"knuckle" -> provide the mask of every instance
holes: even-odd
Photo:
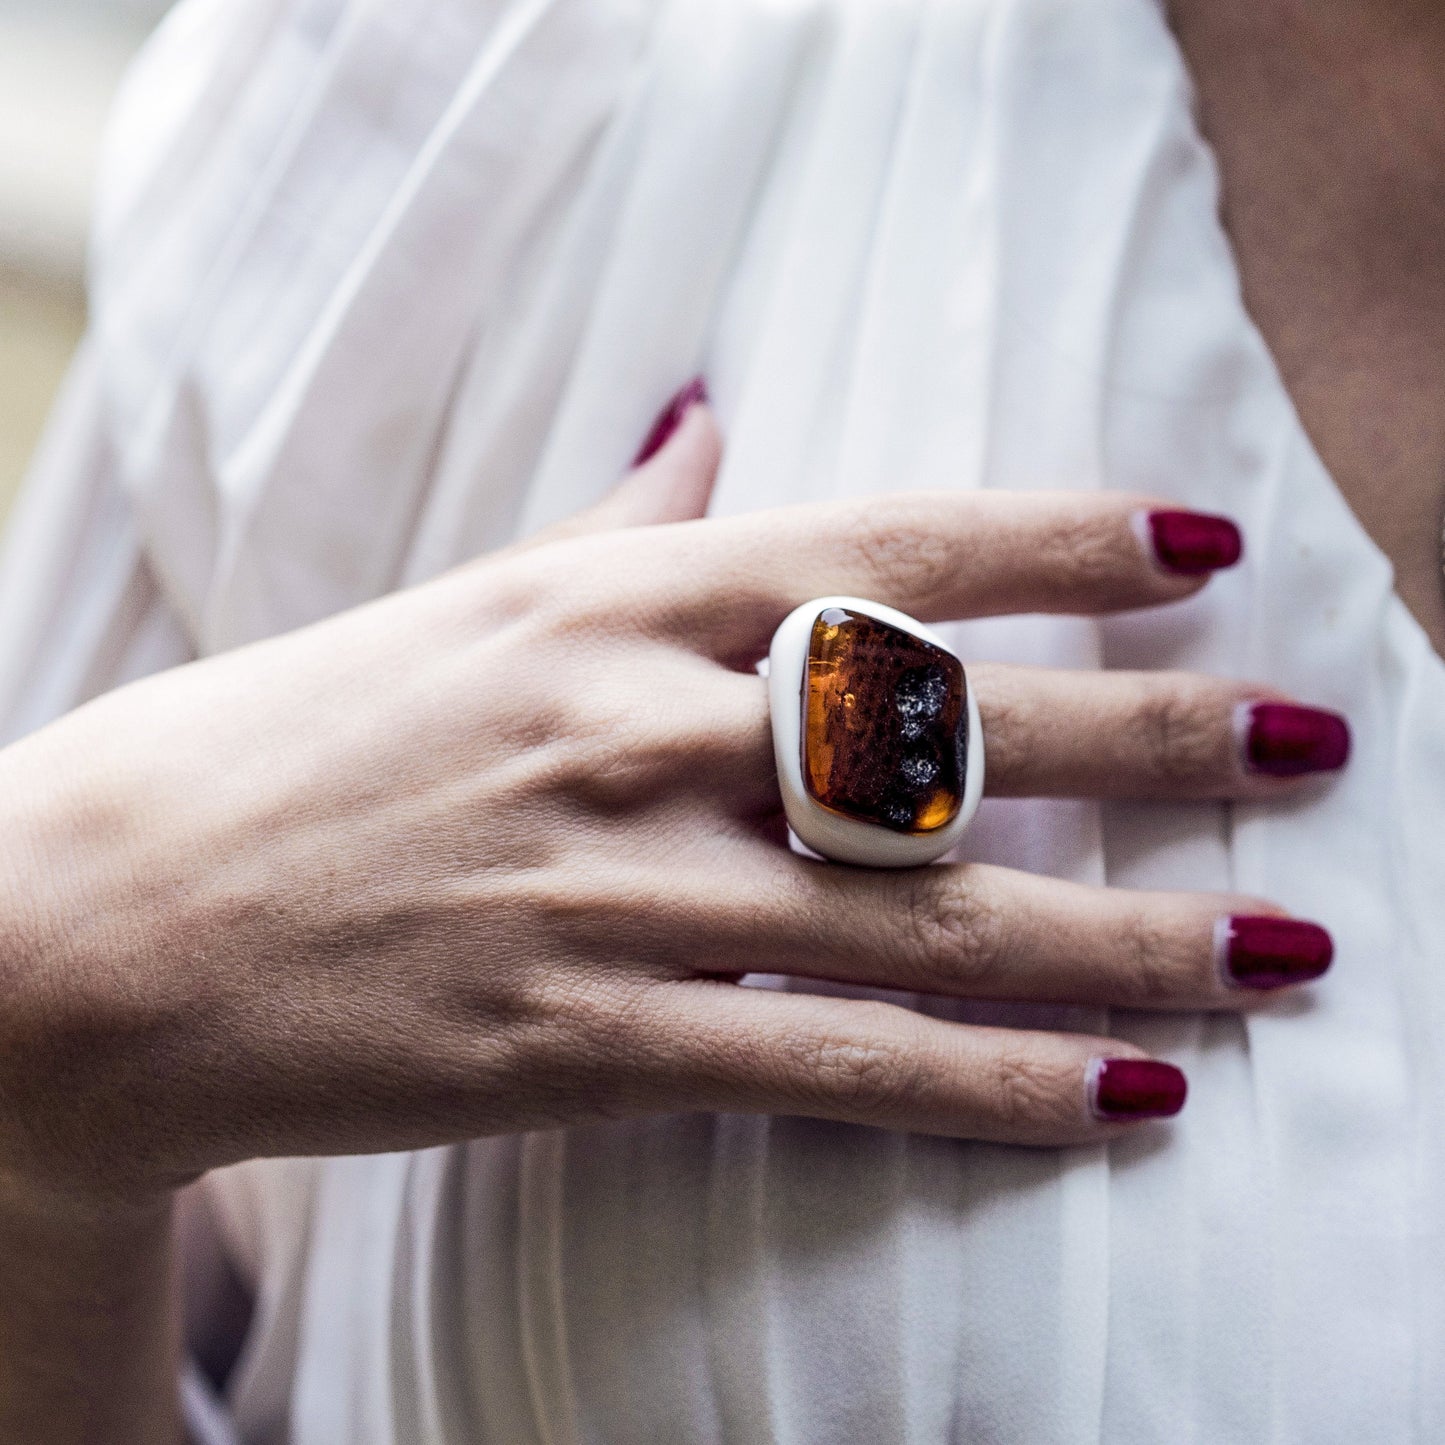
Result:
[[[1130,1002],[1147,1006],[1179,1002],[1186,993],[1191,974],[1189,952],[1183,945],[1176,929],[1142,908],[1132,912],[1124,923],[1118,954],[1125,968],[1124,985]]]
[[[907,892],[908,935],[912,967],[925,981],[955,986],[965,983],[977,986],[997,977],[1007,960],[1007,926],[1002,911],[984,888],[945,874],[944,870],[920,870],[903,885]]]
[[[1214,775],[1220,767],[1220,735],[1217,723],[1217,709],[1211,707],[1203,689],[1177,680],[1155,686],[1135,715],[1135,740],[1147,774],[1161,785],[1177,787],[1196,784]]]
[[[1023,1140],[1048,1132],[1069,1120],[1076,1111],[1076,1102],[1062,1085],[1058,1070],[1039,1057],[1020,1047],[1004,1049],[993,1062],[990,1093],[992,1110],[1005,1137]]]
[[[609,812],[657,803],[699,772],[705,773],[724,745],[713,719],[679,716],[666,705],[614,696],[579,707],[572,720],[564,759],[558,760],[565,771],[569,797],[586,808]]]
[[[579,973],[553,979],[529,999],[527,1008],[491,1025],[489,1040],[489,1077],[507,1077],[515,1084],[515,1097],[526,1102],[528,1125],[537,1128],[563,1127],[580,1121],[614,1119],[648,1104],[660,1066],[653,1031],[645,1023],[649,1010],[648,981],[614,973]],[[475,1049],[469,1049],[462,1057],[472,1065],[471,1078],[463,1071],[454,1082],[460,1090],[475,1085]]]
[[[573,801],[589,810],[605,813],[623,812],[647,799],[660,773],[664,771],[667,750],[660,740],[630,730],[620,721],[614,730],[592,733],[577,744],[568,771],[568,791]]]
[[[632,530],[578,537],[543,546],[515,563],[517,570],[526,573],[532,601],[530,615],[535,624],[549,636],[559,636],[572,645],[645,629],[656,604],[656,559],[648,555],[648,540]]]
[[[609,812],[662,802],[681,793],[706,789],[736,764],[745,747],[750,763],[771,742],[766,709],[752,695],[740,700],[730,688],[683,656],[654,644],[637,642],[609,650],[607,666],[586,669],[593,681],[547,691],[546,706],[550,725],[546,732],[548,777],[562,796],[585,809]]]
[[[558,1058],[592,1068],[601,1060],[626,1058],[633,1073],[644,1075],[655,1065],[655,1030],[648,1025],[653,980],[619,969],[588,969],[552,982],[539,1021],[546,1037],[544,1055],[550,1067]]]
[[[541,539],[531,539],[464,560],[425,585],[472,626],[492,630],[501,624],[525,619],[557,595],[565,580],[555,561],[556,547],[537,544]]]
[[[862,1028],[853,1033],[828,1035],[807,1044],[802,1063],[807,1084],[827,1104],[862,1122],[885,1121],[899,1117],[923,1095],[926,1073],[921,1053],[884,1034],[883,1030],[869,1031],[865,1014]],[[897,1025],[892,1015],[900,1011],[881,1004],[857,1007],[886,1011],[890,1024]]]
[[[1057,579],[1069,595],[1106,600],[1119,596],[1139,571],[1138,546],[1119,517],[1111,513],[1080,511],[1061,519],[1041,540],[1043,571]]]
[[[513,888],[518,899],[507,919],[522,924],[552,963],[547,970],[534,970],[513,961],[514,986],[519,997],[542,1001],[544,1013],[550,1010],[553,987],[560,983],[565,992],[578,981],[566,972],[569,965],[579,966],[585,985],[646,977],[671,972],[678,952],[677,936],[685,906],[672,897],[668,887],[653,880],[645,871],[625,866],[598,866],[581,878],[570,868],[546,870],[536,881]],[[495,972],[475,981],[474,970],[464,975],[472,987],[494,994],[499,980]]]
[[[498,585],[504,584],[515,605],[515,615],[530,620],[539,631],[561,631],[571,624],[574,613],[587,594],[586,575],[576,564],[574,553],[576,542],[555,542],[531,549],[507,560],[496,568]]]
[[[837,518],[841,546],[854,554],[844,560],[856,563],[857,574],[876,576],[880,589],[918,601],[946,594],[957,579],[958,555],[948,528],[941,526],[936,507],[920,496],[891,499],[886,507],[848,505]]]

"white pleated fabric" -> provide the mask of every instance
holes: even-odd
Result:
[[[1241,300],[1184,68],[1154,0],[186,0],[132,74],[114,128],[94,260],[95,324],[10,535],[0,583],[0,724],[14,736],[122,679],[304,623],[426,575],[580,507],[610,486],[666,395],[696,370],[709,376],[729,441],[716,510],[916,488],[1135,488],[1236,515],[1248,533],[1247,563],[1172,612],[1103,623],[1031,618],[957,628],[965,655],[1075,666],[1185,666],[1265,680],[1352,716],[1358,747],[1349,775],[1282,809],[986,804],[968,853],[1077,880],[1260,892],[1332,927],[1339,963],[1313,995],[1236,1019],[1019,1010],[987,1014],[1112,1029],[1188,1069],[1192,1099],[1178,1123],[1112,1146],[1053,1155],[787,1120],[690,1116],[515,1138],[409,1156],[241,1166],[210,1181],[228,1244],[259,1293],[258,1320],[227,1402],[246,1445],[763,1445],[1186,1445],[1445,1441],[1445,906],[1435,839],[1445,808],[1445,673],[1311,448]],[[986,1014],[930,1000],[940,1016]]]

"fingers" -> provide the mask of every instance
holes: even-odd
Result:
[[[1144,499],[1117,494],[920,493],[751,514],[660,537],[650,567],[676,627],[727,653],[759,653],[786,612],[815,595],[849,594],[872,598],[928,620],[1033,612],[1095,614],[1160,604],[1186,597],[1201,587],[1208,571],[1239,559],[1239,533],[1227,520],[1168,512]],[[1188,552],[1160,545],[1161,531],[1150,518],[1191,518],[1207,541]]]
[[[1238,1009],[1269,990],[1318,978],[1330,964],[1330,936],[1314,924],[1286,918],[1272,904],[1234,895],[1135,892],[1078,885],[992,866],[965,864],[896,872],[843,869],[773,852],[766,881],[760,873],[741,882],[731,911],[709,910],[706,922],[719,965],[974,999],[1032,1001],[1149,1009]]]
[[[628,474],[597,504],[540,532],[509,549],[508,555],[556,542],[595,533],[694,520],[706,515],[722,454],[722,437],[709,407],[706,382],[699,376],[682,388],[662,410]]]
[[[798,1115],[942,1136],[1028,1145],[1068,1145],[1108,1139],[1130,1123],[1175,1114],[1184,1102],[1183,1074],[1116,1041],[1088,1036],[974,1027],[947,1023],[887,1004],[776,993],[721,984],[691,983],[663,991],[664,1025],[680,1044],[668,1090],[702,1109]]]
[[[604,504],[604,525],[617,528],[691,521],[705,516],[723,454],[722,436],[707,400],[706,386],[699,377],[674,398],[642,452],[634,469]]]
[[[706,379],[699,374],[686,382],[669,400],[657,416],[633,461],[634,470],[642,468],[660,453],[676,433],[695,407],[708,405],[710,399]]]
[[[978,698],[985,738],[985,789],[991,797],[1039,796],[1176,801],[1271,797],[1298,778],[1343,767],[1349,752],[1349,726],[1339,715],[1299,705],[1257,685],[1187,673],[1080,672],[972,663],[966,671]],[[738,813],[754,814],[779,806],[765,680],[734,673],[738,697],[730,712],[738,758],[730,773]]]
[[[1075,672],[975,664],[967,670],[979,700],[985,740],[987,789],[990,795],[1192,800],[1270,796],[1288,779],[1342,767],[1348,754],[1348,727],[1338,715],[1296,705],[1265,688],[1187,673]],[[1293,725],[1288,739],[1279,737],[1281,719]]]

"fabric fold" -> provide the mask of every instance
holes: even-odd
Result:
[[[1034,616],[945,624],[967,658],[1070,667],[1181,667],[1263,680],[1351,714],[1358,748],[1347,775],[1272,809],[987,801],[963,854],[1089,884],[1253,892],[1328,924],[1338,941],[1336,970],[1305,999],[1261,1004],[1240,1019],[894,999],[942,1018],[1111,1032],[1184,1064],[1192,1097],[1176,1125],[1060,1155],[903,1137],[791,1119],[665,1117],[381,1158],[242,1165],[207,1182],[216,1217],[264,1302],[228,1400],[246,1445],[621,1445],[628,1441],[1019,1445],[1322,1445],[1439,1440],[1445,1432],[1445,1087],[1444,900],[1432,861],[1445,799],[1445,673],[1306,437],[1241,296],[1182,59],[1150,0],[229,0],[188,0],[163,29],[121,99],[96,248],[93,329],[10,533],[0,571],[0,735],[14,737],[126,678],[295,626],[435,572],[586,505],[613,484],[659,405],[692,372],[708,375],[729,444],[714,511],[931,489],[1122,489],[1237,516],[1248,538],[1244,564],[1181,607],[1105,620]]]

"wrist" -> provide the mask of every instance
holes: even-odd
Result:
[[[0,1025],[0,1224],[68,1229],[132,1230],[165,1217],[175,1180],[144,1170],[146,1152],[127,1136],[127,1124],[141,1113],[112,1083],[115,1061],[125,1061],[127,1038],[143,1043],[138,989],[127,984],[131,970],[106,919],[124,914],[125,870],[114,865],[114,822],[105,803],[96,804],[83,786],[67,786],[63,760],[48,756],[45,732],[0,751],[0,794],[6,802],[0,837],[0,983],[6,1002]]]
[[[0,1233],[49,1237],[59,1241],[72,1237],[88,1239],[139,1237],[169,1228],[178,1191],[166,1188],[109,1188],[57,1183],[38,1174],[12,1168],[0,1169]]]
[[[11,1173],[0,1176],[0,1439],[62,1444],[102,1439],[114,1445],[154,1445],[181,1440],[177,1391],[180,1337],[170,1196],[120,1202],[47,1189]]]

